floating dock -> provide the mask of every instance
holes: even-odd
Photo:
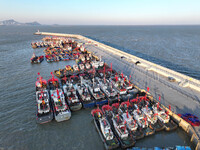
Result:
[[[88,38],[81,35],[69,34],[56,33],[42,32],[36,32],[35,35],[53,36],[75,38],[79,43],[85,44],[85,48],[90,51],[94,53],[98,56],[101,56],[103,60],[105,60],[108,64],[112,62],[113,69],[124,71],[122,72],[130,76],[131,74],[132,82],[141,89],[147,89],[148,86],[150,90],[148,94],[153,96],[156,100],[161,95],[161,102],[166,108],[168,110],[167,106],[171,105],[171,110],[169,114],[174,118],[179,125],[191,138],[191,142],[195,144],[196,150],[200,150],[200,127],[193,127],[188,123],[179,117],[176,113],[190,113],[195,114],[200,119],[200,81],[191,77],[182,74],[140,58],[119,50],[117,49],[96,41]]]

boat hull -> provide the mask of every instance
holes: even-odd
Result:
[[[141,127],[140,129],[138,128],[137,130],[133,131],[131,131],[132,134],[135,138],[137,140],[144,138],[144,134],[142,130],[141,131]]]
[[[108,99],[110,104],[117,103],[118,101],[118,97],[116,96],[114,97],[109,97]]]
[[[69,111],[65,112],[62,112],[56,115],[55,114],[55,119],[57,122],[61,122],[67,120],[69,120],[71,117],[71,112]]]
[[[157,120],[157,122],[151,126],[155,127],[154,128],[156,132],[157,132],[161,131],[165,129],[165,126],[159,121],[161,120]]]
[[[145,136],[149,136],[155,134],[155,132],[154,127],[153,129],[150,125],[149,127],[143,128],[143,129]]]
[[[72,112],[73,111],[77,111],[81,109],[82,107],[82,103],[81,102],[79,103],[73,104],[69,105],[69,106]]]
[[[106,100],[96,100],[96,105],[103,105],[108,103],[108,99],[104,99]]]
[[[50,113],[50,114],[43,116],[37,116],[36,119],[36,123],[41,124],[47,123],[52,121],[54,116],[53,117],[53,113]]]
[[[164,124],[165,129],[166,131],[170,131],[174,130],[179,126],[172,120],[168,121],[170,122]]]
[[[91,101],[89,102],[82,102],[83,106],[83,108],[90,108],[95,106],[96,104],[96,102],[95,101]]]
[[[132,134],[129,134],[129,136],[125,138],[120,138],[120,137],[117,132],[113,124],[113,119],[109,119],[111,125],[112,131],[113,131],[115,135],[118,139],[120,143],[121,148],[125,149],[126,148],[133,147],[134,146],[136,142],[135,139]]]

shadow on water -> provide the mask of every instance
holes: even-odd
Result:
[[[178,65],[173,62],[168,61],[151,56],[134,50],[135,49],[131,49],[131,50],[121,46],[98,39],[91,36],[85,36],[92,39],[93,39],[97,41],[105,44],[115,48],[123,51],[136,56],[144,59],[149,61],[160,65],[165,67],[176,71],[192,77],[198,79],[200,79],[200,74],[199,70],[194,70],[190,68],[187,68],[181,65]]]
[[[158,147],[173,147],[177,145],[189,146],[194,150],[194,145],[191,143],[190,142],[190,138],[187,135],[181,128],[177,128],[176,131],[169,131],[171,132],[163,131],[157,132],[156,134],[146,137],[143,139],[137,141],[135,145],[137,147],[145,147],[149,148]],[[191,144],[189,145],[188,145],[189,142]],[[175,143],[177,144],[174,144]]]

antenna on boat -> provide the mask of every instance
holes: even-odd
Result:
[[[104,66],[104,83],[106,83],[105,78],[105,63]]]
[[[169,105],[169,109],[171,112],[171,105]]]
[[[129,85],[131,81],[131,74],[129,77]]]

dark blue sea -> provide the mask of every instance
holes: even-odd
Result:
[[[0,114],[0,149],[18,149],[22,150],[49,149],[104,149],[103,145],[93,123],[90,113],[91,110],[82,110],[72,114],[72,118],[68,121],[58,123],[54,121],[44,125],[40,125],[36,124],[35,117],[36,106],[35,97],[35,89],[34,84],[36,80],[38,71],[47,80],[50,76],[50,72],[64,66],[67,62],[59,62],[50,64],[45,61],[37,65],[31,65],[30,60],[33,53],[39,54],[43,54],[42,49],[33,50],[31,47],[31,42],[41,40],[41,36],[32,35],[38,30],[45,32],[70,33],[75,34],[80,34],[137,56],[190,76],[200,80],[200,26],[0,26]],[[162,146],[189,145],[189,138],[180,128],[173,132],[161,132],[137,142],[136,146],[147,146],[145,147]]]

